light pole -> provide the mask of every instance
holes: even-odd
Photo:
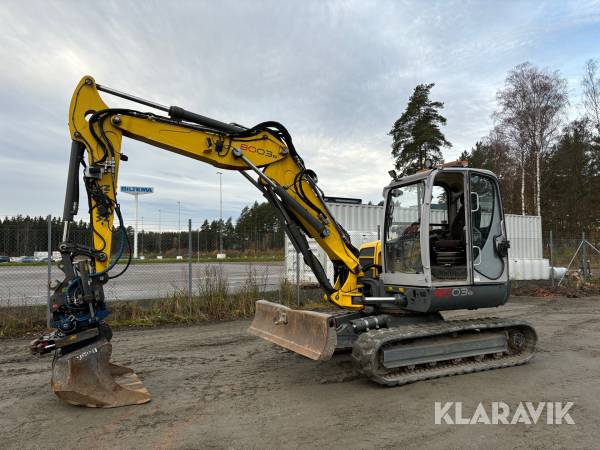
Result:
[[[158,227],[159,231],[158,236],[158,255],[162,260],[162,240],[161,221],[161,209],[158,209]]]
[[[178,207],[178,245],[177,254],[178,258],[180,255],[180,239],[181,235],[180,226],[180,210],[181,212],[180,205],[180,201],[177,201]]]
[[[223,255],[223,247],[222,224],[222,172],[216,172],[219,176],[219,201],[220,205],[219,226],[218,230],[219,232],[219,255]],[[225,256],[218,256],[219,258],[223,258]]]
[[[144,259],[144,218],[142,215],[141,220],[141,259]]]

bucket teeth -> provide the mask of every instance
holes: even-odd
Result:
[[[337,339],[335,323],[331,315],[312,311],[294,310],[285,306],[259,299],[256,303],[256,310],[254,319],[249,329],[250,333],[314,360],[329,360],[336,348]]]
[[[112,351],[112,345],[104,338],[61,356],[54,356],[51,386],[57,396],[69,404],[90,407],[98,407],[109,408],[129,405],[142,404],[150,401],[151,397],[146,388],[132,369],[111,363],[110,358]]]

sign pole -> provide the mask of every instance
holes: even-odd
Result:
[[[133,256],[136,260],[138,257],[138,212],[139,204],[138,199],[139,195],[138,193],[134,193],[135,203],[135,220],[134,241],[134,254]]]
[[[138,259],[138,250],[139,214],[139,195],[150,194],[154,192],[154,188],[152,187],[125,186],[121,186],[120,191],[134,196],[135,200],[135,222],[134,235],[133,254],[133,258]],[[160,216],[160,209],[159,214]]]

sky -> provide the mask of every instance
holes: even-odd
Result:
[[[325,195],[355,197],[378,202],[392,166],[390,128],[402,113],[416,84],[435,82],[431,98],[444,102],[447,125],[443,131],[453,147],[444,151],[445,160],[452,160],[489,132],[496,103],[495,96],[510,69],[525,61],[556,71],[568,80],[571,102],[569,114],[573,118],[581,112],[581,78],[586,60],[600,57],[600,2],[581,0],[571,2],[463,1],[321,1],[315,0],[265,1],[68,1],[2,0],[0,8],[0,215],[60,215],[62,211],[70,144],[66,117],[72,92],[82,76],[91,74],[98,83],[167,105],[176,105],[215,119],[249,125],[273,119],[286,125],[308,168],[315,170]],[[219,178],[214,167],[125,138],[122,149],[130,158],[120,169],[119,184],[155,187],[154,194],[140,197],[140,214],[147,229],[157,228],[160,212],[162,227],[175,227],[191,218],[195,229],[202,220],[219,218]],[[237,218],[242,207],[262,198],[239,173],[223,172],[223,216]],[[119,198],[127,222],[134,218],[133,198],[123,194]],[[103,95],[110,107],[131,106],[126,101]],[[80,217],[86,217],[86,208],[80,209]]]

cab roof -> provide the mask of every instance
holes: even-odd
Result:
[[[384,188],[383,195],[386,196],[386,192],[391,189],[400,186],[409,184],[426,179],[440,172],[474,172],[483,174],[492,177],[497,180],[497,176],[490,170],[477,168],[457,166],[451,166],[449,167],[441,167],[427,170],[423,170],[411,175],[393,181]]]

